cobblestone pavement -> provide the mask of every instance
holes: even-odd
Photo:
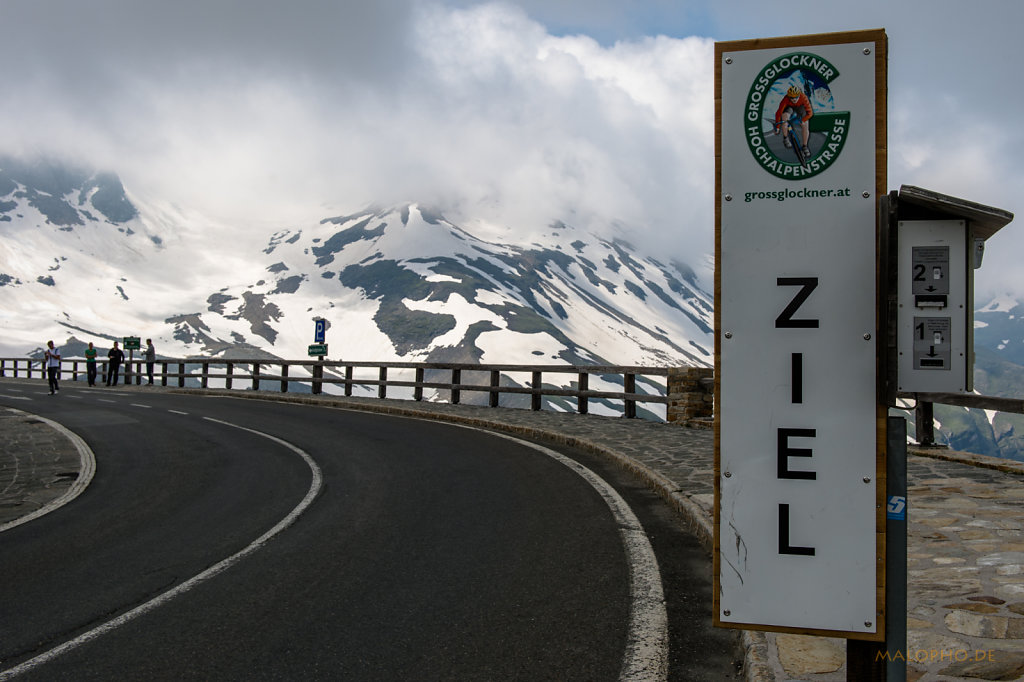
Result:
[[[79,451],[65,435],[37,417],[20,411],[0,407],[0,530],[31,515],[41,513],[46,506],[68,494],[82,475],[82,463]]]
[[[1012,680],[1024,677],[1024,463],[941,451],[923,453],[915,451],[909,456],[908,607],[908,679],[913,681],[946,680]],[[201,392],[321,404],[393,414],[403,414],[494,428],[529,437],[545,438],[609,456],[641,477],[679,512],[682,519],[710,550],[712,537],[713,473],[713,435],[711,431],[619,418],[437,403],[211,390]],[[744,634],[747,678],[751,680],[803,680],[827,682],[846,679],[844,639],[752,632]],[[0,474],[13,451],[5,437],[8,423],[0,422]],[[6,479],[0,479],[0,490],[6,490]]]

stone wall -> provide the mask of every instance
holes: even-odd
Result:
[[[712,428],[714,415],[714,387],[708,380],[713,380],[714,372],[712,368],[690,367],[679,367],[670,370],[667,382],[668,403],[666,421],[690,427],[703,428]]]

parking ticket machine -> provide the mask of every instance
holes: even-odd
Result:
[[[1012,213],[904,184],[899,191],[896,222],[897,296],[897,392],[902,393],[966,393],[973,391],[973,340],[974,270],[981,266],[986,240],[1013,219]]]

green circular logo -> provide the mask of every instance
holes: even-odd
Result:
[[[775,58],[760,71],[749,89],[744,110],[745,135],[749,149],[760,166],[769,173],[782,179],[797,180],[815,176],[827,170],[840,156],[849,132],[851,114],[847,111],[837,111],[830,86],[839,75],[838,70],[824,58],[809,52],[795,52]]]

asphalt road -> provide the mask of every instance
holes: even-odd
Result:
[[[47,397],[44,383],[25,384],[19,400],[0,402],[57,421],[81,436],[96,454],[96,474],[89,488],[70,505],[0,534],[0,680],[19,670],[18,680],[90,679],[617,680],[626,665],[644,674],[643,660],[666,657],[669,679],[722,680],[735,676],[735,638],[709,627],[710,566],[698,543],[680,530],[658,499],[600,461],[562,447],[557,449],[614,483],[644,526],[631,542],[626,523],[601,490],[554,454],[487,432],[425,421],[296,405],[75,386],[66,381],[59,396]],[[657,589],[664,589],[667,625],[637,596],[635,541],[654,548]]]

